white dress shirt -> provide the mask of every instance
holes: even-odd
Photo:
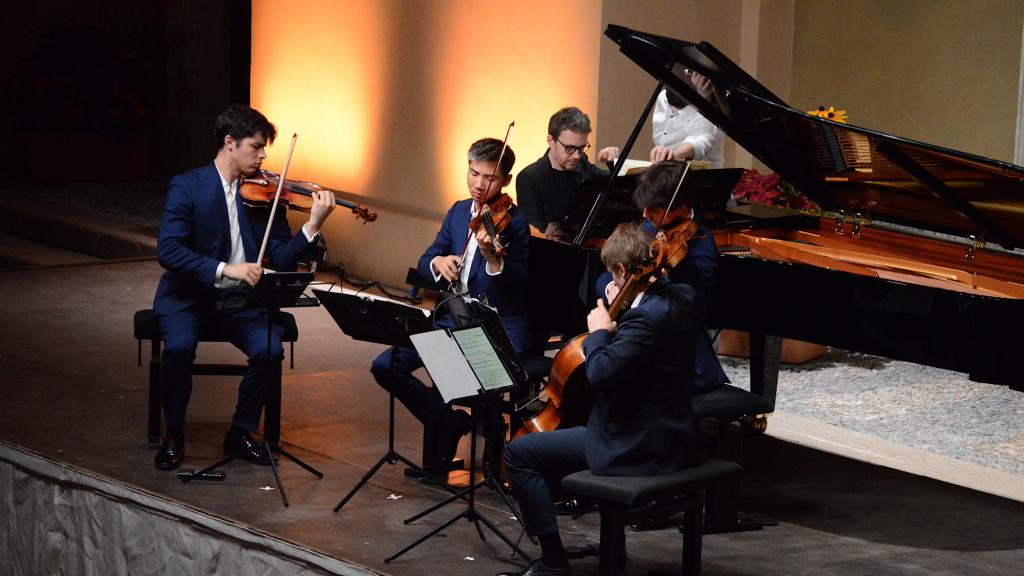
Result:
[[[468,241],[467,247],[465,251],[464,264],[460,270],[459,285],[468,289],[468,281],[470,276],[471,268],[479,244],[472,230],[467,231]],[[430,267],[435,283],[441,279],[441,275],[433,263],[442,256],[436,256],[431,262]],[[484,260],[485,270],[488,275],[493,276],[497,276],[502,273],[504,266],[504,260],[499,258],[500,265],[498,270],[492,273],[486,264],[486,260]],[[470,220],[476,217],[479,212],[476,202],[472,202],[470,209]]]
[[[238,179],[230,183],[218,171],[224,191],[227,207],[231,248],[230,256],[227,262],[220,262],[217,269],[214,284],[216,288],[229,288],[238,286],[240,282],[234,279],[223,277],[223,269],[228,263],[233,265],[245,263],[245,255],[241,237],[237,213]]]
[[[652,120],[654,145],[675,148],[683,143],[690,143],[694,148],[694,160],[701,160],[709,162],[712,168],[721,168],[724,164],[724,133],[699,113],[695,107],[688,105],[681,109],[674,108],[668,102],[666,90],[662,90],[657,98]]]

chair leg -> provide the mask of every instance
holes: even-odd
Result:
[[[705,492],[701,490],[686,495],[686,505],[684,515],[682,561],[682,576],[699,576],[701,569],[701,555]]]
[[[159,340],[153,340],[151,344],[151,357],[149,365],[149,380],[148,391],[149,395],[148,410],[147,443],[150,448],[159,448],[161,439],[162,405],[162,393],[159,376],[160,368],[160,358],[161,344]]]
[[[625,548],[625,536],[626,510],[613,505],[602,504],[599,509],[600,517],[600,543],[599,576],[613,576],[617,573],[622,562],[622,554]]]

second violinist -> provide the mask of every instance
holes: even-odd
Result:
[[[417,271],[424,280],[445,285],[458,285],[471,296],[485,301],[497,310],[505,331],[520,354],[527,340],[526,289],[528,266],[529,231],[527,222],[514,204],[505,209],[509,219],[499,233],[500,251],[485,226],[470,227],[470,223],[490,206],[484,206],[510,183],[515,156],[511,148],[504,148],[501,140],[485,138],[472,143],[468,151],[467,184],[470,198],[455,202],[448,211],[434,240],[419,259]],[[374,361],[371,370],[378,384],[393,393],[416,418],[435,434],[433,441],[438,458],[423,465],[432,473],[442,473],[453,458],[461,436],[470,431],[471,421],[467,413],[447,406],[437,393],[411,374],[424,364],[414,348],[392,347]],[[435,314],[435,324],[441,328],[451,328],[455,323],[442,305]]]

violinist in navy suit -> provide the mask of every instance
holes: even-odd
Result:
[[[684,221],[695,217],[692,209],[694,193],[684,185],[670,208],[669,204],[677,186],[684,167],[681,162],[668,160],[650,166],[641,177],[633,196],[634,203],[641,209],[644,217],[643,226],[647,232],[654,234],[662,220],[667,224]],[[673,283],[683,283],[694,289],[701,321],[703,327],[707,307],[711,294],[718,280],[719,252],[713,236],[707,228],[698,220],[696,234],[690,238],[686,255],[682,261],[669,271],[668,276]],[[694,386],[697,394],[711,391],[729,381],[719,361],[706,330],[702,329],[698,335],[696,369]],[[608,303],[615,296],[615,287],[608,272],[599,277],[596,283],[597,294],[604,294]]]
[[[497,195],[510,183],[515,156],[510,147],[501,155],[503,142],[486,137],[473,143],[468,152],[467,182],[470,198],[455,202],[448,211],[434,240],[418,261],[417,272],[428,282],[451,283],[453,289],[486,302],[496,309],[506,332],[518,352],[522,353],[528,335],[525,291],[528,269],[529,228],[524,217],[515,205],[509,209],[510,221],[498,235],[498,241],[504,248],[504,255],[499,254],[494,240],[483,226],[474,231],[469,228],[472,219],[480,213],[486,203]],[[373,363],[371,370],[378,384],[395,395],[417,419],[436,434],[434,440],[438,461],[424,463],[429,473],[442,473],[454,456],[460,436],[470,431],[471,423],[468,413],[448,407],[436,393],[411,374],[424,365],[414,348],[394,347],[381,354]],[[455,324],[446,307],[440,306],[435,314],[435,325],[440,328],[452,328]]]
[[[269,209],[247,213],[239,196],[240,179],[257,175],[266,156],[265,147],[274,141],[276,129],[263,114],[245,105],[232,105],[215,120],[215,133],[218,149],[212,163],[175,176],[170,183],[157,246],[158,261],[165,269],[153,302],[164,348],[160,370],[166,433],[154,463],[159,470],[174,470],[180,466],[185,454],[184,423],[191,390],[191,371],[200,330],[217,329],[248,356],[249,366],[241,382],[232,425],[224,440],[224,451],[252,462],[269,465],[271,456],[249,436],[257,430],[266,390],[273,381],[280,382],[283,351],[280,341],[282,326],[272,325],[270,353],[274,361],[267,362],[268,323],[256,310],[240,311],[224,304],[238,301],[261,277],[264,269],[256,261],[269,219]],[[314,203],[308,220],[297,235],[291,233],[284,210],[279,208],[272,223],[266,253],[275,271],[293,270],[336,204],[331,192],[313,192]]]
[[[513,492],[517,497],[527,533],[539,539],[542,556],[521,571],[502,575],[534,576],[571,575],[567,554],[559,536],[550,484],[573,472],[588,469],[599,475],[654,475],[668,473],[703,462],[692,409],[695,351],[700,320],[696,292],[691,286],[661,278],[635,297],[617,321],[611,318],[602,299],[587,317],[589,333],[583,344],[586,375],[596,400],[586,426],[528,434],[510,443],[504,452]],[[636,222],[620,224],[602,247],[601,256],[617,287],[621,287],[646,256],[652,237]]]

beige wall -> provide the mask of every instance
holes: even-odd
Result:
[[[846,109],[852,124],[1005,161],[1013,162],[1024,5],[1020,0],[796,0],[791,106],[808,110],[819,105],[836,105]]]
[[[604,26],[616,24],[643,31],[694,42],[708,41],[785,100],[789,95],[792,51],[794,0],[722,0],[711,2],[704,0],[671,1],[657,0],[605,0],[603,8],[602,21]],[[657,82],[621,53],[612,41],[602,38],[597,131],[600,146],[620,146],[625,143]],[[726,166],[751,166],[751,156],[727,139],[725,150]],[[652,145],[649,120],[629,157],[646,160]]]
[[[657,84],[656,80],[619,52],[617,45],[602,35],[604,27],[610,24],[622,25],[636,30],[692,41],[706,40],[737,61],[740,50],[740,32],[739,23],[743,5],[743,0],[726,0],[711,2],[700,0],[671,1],[649,0],[606,0],[603,5],[600,59],[599,98],[596,124],[597,144],[601,147],[623,145]],[[639,159],[647,159],[652,145],[651,127],[648,121],[629,157]],[[726,150],[726,163],[731,164],[731,152]]]
[[[485,136],[502,138],[510,121],[517,122],[509,143],[517,155],[516,171],[540,156],[544,148],[547,119],[553,111],[572,102],[590,110],[596,108],[600,36],[600,0],[330,0],[259,0],[253,3],[252,104],[277,124],[282,138],[270,151],[269,168],[281,169],[293,131],[300,135],[289,177],[310,180],[351,193],[346,196],[379,211],[379,220],[363,226],[342,212],[331,218],[325,230],[331,261],[342,261],[350,272],[395,286],[403,285],[407,270],[431,242],[446,211],[454,201],[466,197],[466,152],[472,141]],[[305,218],[299,214],[292,222],[295,227]]]
[[[1020,0],[962,1],[918,0],[521,0],[378,0],[260,0],[253,4],[253,104],[269,114],[285,138],[294,131],[301,133],[292,175],[350,192],[349,197],[381,211],[379,221],[363,226],[344,213],[332,219],[327,229],[331,260],[341,260],[353,273],[395,285],[403,284],[405,272],[431,240],[450,202],[466,195],[464,149],[477,135],[501,136],[509,120],[517,121],[511,144],[518,154],[517,171],[543,153],[547,117],[557,108],[574,103],[590,113],[595,125],[594,146],[623,145],[656,82],[619,52],[602,31],[610,23],[697,42],[706,39],[799,110],[830,103],[846,107],[854,124],[1005,160],[1012,160],[1024,5]],[[751,166],[750,156],[730,142],[726,147],[726,165]],[[646,158],[651,144],[650,126],[646,126],[631,157]],[[288,146],[278,143],[268,164],[279,169]]]

